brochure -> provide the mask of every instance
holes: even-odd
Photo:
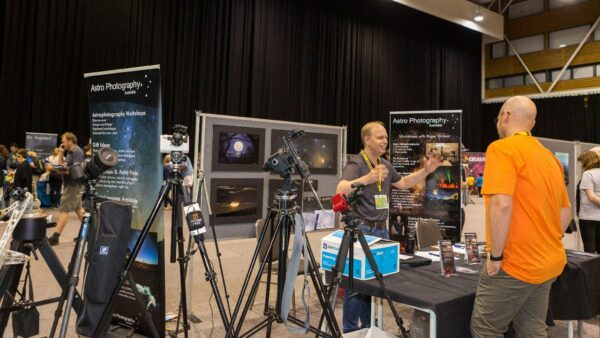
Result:
[[[455,266],[454,257],[453,246],[451,240],[440,240],[438,242],[440,259],[441,269],[441,274],[446,277],[455,276],[457,275],[457,271]]]
[[[465,246],[466,252],[464,257],[467,264],[480,264],[481,262],[477,240],[477,233],[465,233]]]

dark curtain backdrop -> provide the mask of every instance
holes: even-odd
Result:
[[[17,141],[23,144],[25,131],[52,132],[75,131],[83,144],[89,135],[87,99],[82,73],[154,64],[161,64],[163,96],[163,124],[166,132],[173,123],[193,124],[195,108],[210,113],[349,126],[349,152],[357,151],[360,145],[359,130],[362,124],[370,120],[388,121],[388,112],[398,110],[458,109],[464,110],[463,134],[466,146],[475,150],[482,148],[480,118],[481,34],[413,10],[388,0],[295,0],[186,0],[5,0],[0,11],[2,46],[0,56],[0,109],[2,116],[0,143]]]
[[[572,96],[541,99],[534,99],[538,112],[535,126],[533,130],[533,135],[542,137],[566,140],[578,140],[583,142],[600,143],[600,95],[591,95],[587,96]],[[482,140],[484,149],[492,142],[498,138],[496,127],[492,120],[498,115],[502,104],[499,103],[495,104],[482,104]]]

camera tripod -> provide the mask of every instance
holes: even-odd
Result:
[[[278,203],[270,208],[263,228],[259,236],[257,245],[251,260],[250,266],[244,281],[240,295],[231,320],[231,326],[227,329],[226,337],[250,337],[266,327],[267,331],[267,337],[271,336],[272,322],[283,322],[282,312],[287,312],[287,309],[283,309],[284,287],[287,265],[287,256],[291,231],[295,229],[298,235],[298,228],[303,225],[295,223],[295,217],[301,213],[295,208],[289,205],[292,201],[291,178],[286,176],[282,187],[277,194]],[[308,270],[326,320],[329,328],[334,333],[330,334],[310,325],[308,330],[320,336],[329,337],[339,337],[341,334],[331,305],[326,297],[325,290],[317,270],[316,261],[303,229],[301,229],[307,247],[308,257],[303,258],[308,261]],[[264,314],[268,317],[240,336],[240,332],[248,311],[252,305],[265,267],[267,268],[267,279]],[[274,309],[269,306],[269,298],[271,282],[272,260],[272,252],[276,246],[279,243],[279,259],[277,277],[277,293],[276,304]],[[253,271],[260,254],[260,250],[267,236],[269,230],[271,239],[265,254],[265,258],[260,265],[248,297],[235,328],[234,324],[242,305],[242,301],[250,282]],[[289,321],[298,325],[303,325],[302,321],[292,316],[288,316]]]
[[[55,312],[53,323],[49,337],[53,338],[55,334],[59,319],[60,319],[65,301],[66,301],[65,313],[61,325],[59,337],[64,338],[66,335],[69,323],[70,311],[68,310],[73,302],[74,295],[79,282],[79,276],[84,256],[85,245],[87,241],[88,249],[88,254],[94,246],[94,241],[96,234],[95,222],[97,218],[96,207],[96,193],[95,186],[98,180],[94,179],[90,179],[85,183],[86,187],[84,197],[84,215],[82,219],[80,228],[67,274],[68,278],[68,282],[64,284],[58,306]],[[136,304],[143,315],[144,320],[147,322],[151,329],[153,337],[159,337],[158,332],[151,319],[151,315],[144,305],[141,295],[137,289],[133,286],[132,291],[136,300]],[[130,280],[131,285],[135,285],[135,280]]]
[[[20,240],[14,239],[11,243],[11,249],[24,254],[27,256],[33,255],[36,260],[38,259],[37,251],[38,249],[46,263],[59,285],[67,285],[69,280],[67,272],[64,268],[56,254],[45,237],[28,240]],[[13,302],[12,295],[15,295],[23,268],[23,264],[17,265],[5,265],[0,272],[0,295],[4,297],[0,311],[0,336],[4,336],[4,332],[11,312],[22,309],[23,305],[10,306]],[[79,313],[83,306],[82,298],[76,290],[74,290],[72,300],[69,306]],[[35,302],[29,306],[39,306],[54,303],[61,299],[57,297]]]
[[[373,256],[368,243],[359,227],[360,221],[354,217],[349,207],[354,202],[362,196],[363,185],[352,184],[352,188],[356,189],[349,197],[346,202],[345,208],[342,212],[342,219],[345,224],[344,233],[336,259],[336,263],[332,268],[333,279],[328,288],[328,300],[333,296],[332,304],[336,305],[338,291],[343,279],[343,275],[346,264],[346,260],[348,257],[348,290],[354,289],[354,278],[353,274],[354,270],[354,243],[358,241],[372,269],[379,284],[380,289],[389,305],[398,327],[403,337],[408,338],[407,332],[403,325],[403,321],[396,309],[386,289],[383,277]],[[321,327],[323,320],[322,315],[319,326]]]
[[[116,298],[120,289],[128,276],[135,260],[138,255],[154,221],[165,200],[169,192],[173,191],[172,227],[176,227],[176,233],[179,268],[180,272],[181,304],[181,309],[183,317],[183,324],[184,336],[187,338],[190,326],[187,315],[187,308],[185,279],[186,265],[189,258],[184,255],[184,247],[183,222],[181,218],[182,210],[182,204],[186,195],[182,177],[179,170],[183,160],[183,154],[180,152],[171,152],[172,160],[170,178],[163,183],[157,199],[147,220],[146,221],[127,261],[118,283],[109,299],[108,305],[102,315],[100,323],[94,333],[93,337],[98,337],[102,331],[101,328],[109,324],[110,319]],[[221,298],[218,287],[215,280],[215,274],[209,262],[207,253],[204,245],[203,238],[198,238],[197,242],[206,271],[207,277],[210,283],[225,327],[229,327],[229,322]]]
[[[212,236],[215,246],[216,254],[222,283],[227,307],[227,312],[230,319],[231,315],[231,309],[229,299],[230,298],[225,280],[224,272],[221,258],[222,254],[219,248],[216,231],[213,223],[211,224]],[[197,171],[194,186],[196,188],[192,194],[192,201],[198,201],[198,193],[203,192],[206,203],[207,212],[209,216],[213,215],[210,204],[210,200],[206,186],[206,180],[201,171]],[[192,243],[195,238],[190,232],[186,254],[189,259],[186,259],[187,264],[186,265],[185,274],[188,278],[188,288],[193,288],[193,264],[189,264],[193,255],[197,251],[192,249]],[[178,318],[175,332],[178,332],[180,319],[182,308],[181,300],[178,309]],[[206,279],[213,278],[214,280],[215,275],[210,275],[208,269],[205,273]],[[191,292],[188,296],[187,304],[191,304],[192,295]],[[190,315],[190,320],[194,323],[194,315]],[[200,240],[204,241],[203,235],[197,235],[202,236]],[[191,272],[188,276],[188,271]]]

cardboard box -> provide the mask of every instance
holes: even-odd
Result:
[[[399,262],[398,258],[399,250],[399,244],[400,243],[371,236],[365,236],[379,270],[384,276],[399,272]],[[331,271],[336,262],[337,254],[339,250],[344,232],[340,229],[326,236],[321,241],[321,268],[325,270]],[[367,280],[375,278],[375,274],[367,260],[365,255],[358,240],[354,245],[354,267],[353,275],[355,279]],[[349,261],[346,257],[346,262],[344,275],[348,277]]]

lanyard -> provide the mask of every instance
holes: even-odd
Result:
[[[522,136],[532,136],[531,132],[527,131],[523,131],[515,133],[511,136],[521,135]]]
[[[361,155],[363,158],[369,169],[369,170],[373,170],[374,169],[372,164],[368,157],[364,151],[365,150],[361,150]],[[377,186],[378,190],[380,193],[382,190],[382,183],[381,174],[377,182]],[[380,162],[380,158],[378,157],[377,157],[377,163],[379,166]]]

